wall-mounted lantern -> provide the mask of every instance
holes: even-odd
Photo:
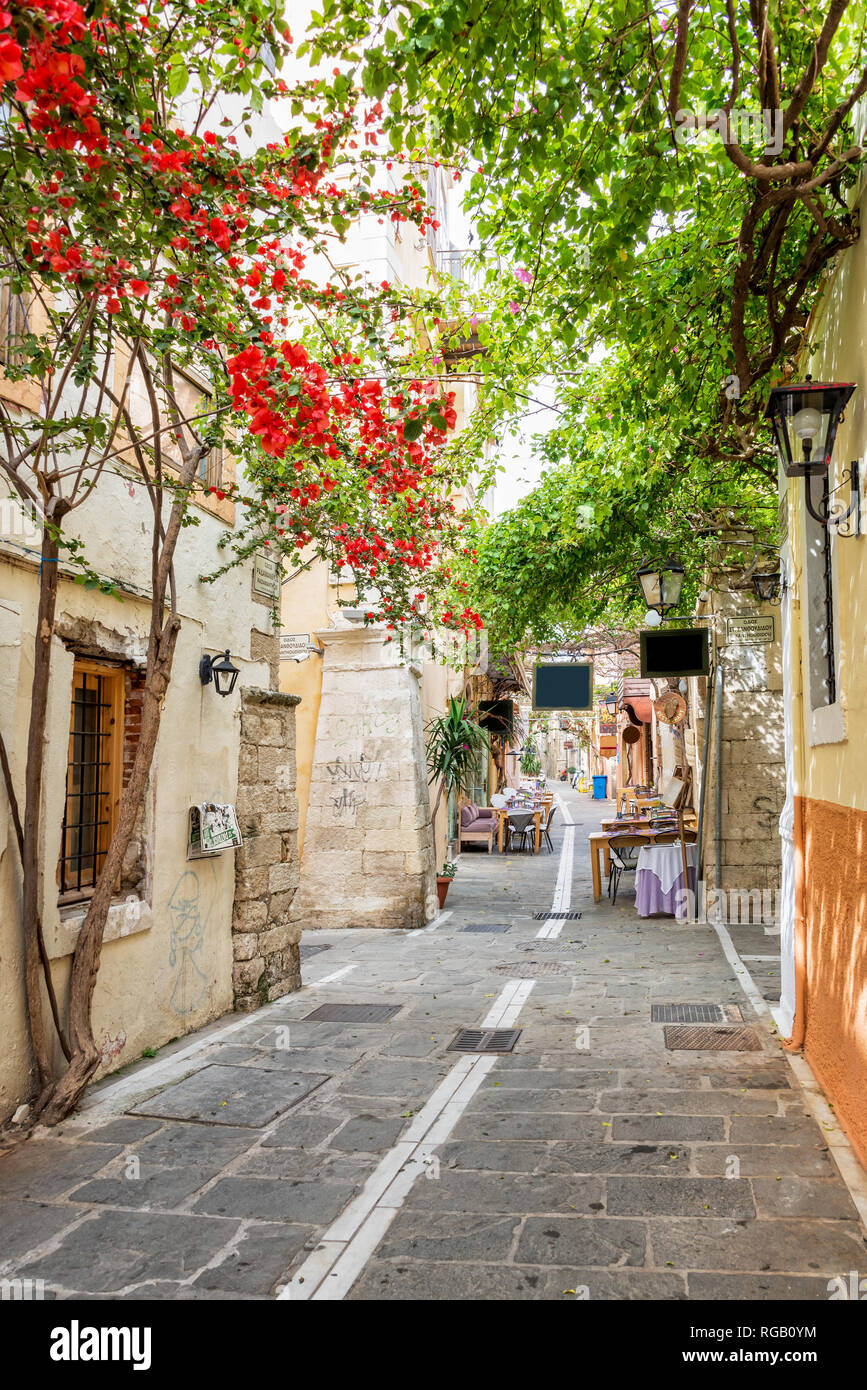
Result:
[[[778,597],[781,591],[781,572],[778,566],[776,570],[768,572],[752,574],[751,580],[756,596],[760,601],[771,603]]]
[[[830,464],[837,429],[843,418],[844,409],[855,388],[853,383],[829,383],[815,382],[808,376],[804,382],[772,387],[764,416],[771,420],[776,444],[788,477],[826,474]]]
[[[199,666],[199,675],[202,685],[205,686],[213,681],[217,693],[222,696],[227,696],[231,694],[235,687],[240,670],[231,662],[229,650],[227,649],[220,657],[202,656]]]
[[[665,614],[679,605],[685,574],[684,568],[678,560],[671,556],[664,560],[654,563],[646,563],[636,572],[648,610],[645,621],[648,626],[658,626]]]
[[[844,513],[833,514],[830,501],[829,473],[837,429],[844,417],[844,409],[855,389],[854,382],[829,383],[815,382],[808,376],[805,381],[772,388],[764,415],[771,421],[776,446],[787,477],[805,477],[805,504],[810,515],[823,527],[833,522],[839,536],[847,537],[860,535],[860,493],[859,460],[854,460],[842,476],[842,482],[850,485],[850,505]],[[813,502],[811,480],[815,475],[824,479],[823,500],[818,511]],[[843,530],[842,524],[851,517],[854,521]]]

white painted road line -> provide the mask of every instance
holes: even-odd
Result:
[[[561,797],[557,796],[556,802],[564,823],[564,833],[560,861],[551,912],[568,911],[571,903],[571,887],[573,871],[575,825],[568,807]],[[549,918],[537,933],[537,938],[556,938],[562,930],[562,921],[553,920]]]
[[[714,921],[713,925],[725,955],[740,984],[757,1014],[766,1021],[771,1021],[771,1011],[768,1003],[759,991],[736,949],[729,933],[723,924]]]
[[[116,1113],[118,1107],[127,1108],[131,1098],[143,1097],[148,1093],[184,1078],[197,1068],[192,1064],[201,1058],[201,1065],[207,1065],[207,1054],[214,1048],[223,1045],[227,1039],[240,1030],[261,1022],[265,1031],[269,1016],[284,1008],[287,1000],[285,995],[252,1014],[247,1013],[214,1029],[187,1046],[111,1084],[99,1088],[86,1094],[80,1105],[80,1113],[97,1112]],[[357,963],[344,967],[321,979],[304,986],[304,990],[330,984],[358,968]]]
[[[285,1003],[285,996],[253,1014],[245,1013],[242,1017],[214,1030],[190,1045],[112,1084],[86,1094],[80,1105],[80,1113],[104,1109],[113,1113],[119,1103],[126,1105],[129,1097],[147,1093],[184,1077],[192,1070],[190,1063],[196,1058],[205,1056],[212,1048],[222,1045],[229,1036],[253,1023],[261,1022],[266,1025],[268,1015]]]
[[[342,978],[352,971],[358,968],[358,962],[344,967],[323,978],[310,983],[306,988],[315,988],[332,983],[337,980]]]
[[[558,807],[562,808],[565,826],[551,913],[568,911],[571,903],[571,888],[573,871],[575,826],[564,803],[557,797]],[[536,934],[536,939],[550,939],[558,937],[563,927],[563,920],[553,920],[548,918]]]
[[[428,934],[434,931],[454,914],[451,910],[441,911],[435,919],[423,928],[414,930],[407,936],[407,941],[412,940],[422,935]]]
[[[461,1056],[402,1136],[384,1156],[362,1190],[326,1232],[317,1248],[278,1295],[280,1301],[336,1301],[346,1296],[380,1241],[431,1153],[432,1148],[446,1140],[497,1059],[495,1055]],[[512,1027],[535,981],[509,980],[480,1027]]]
[[[507,987],[481,1024],[482,1029],[507,1028],[513,1027],[524,1003],[533,987],[533,981],[519,980],[508,982],[513,987],[510,995]]]
[[[446,1140],[496,1062],[496,1054],[461,1056],[392,1148],[385,1154],[359,1194],[327,1230],[319,1244],[277,1296],[280,1301],[340,1301],[347,1295],[382,1240],[417,1178],[426,1170],[436,1148]],[[480,1025],[481,1029],[512,1028],[534,986],[533,980],[510,979]],[[552,912],[568,910],[570,901],[575,827],[566,805],[557,797],[565,826]],[[557,936],[563,924],[549,921],[538,934]],[[432,931],[452,913],[443,913],[422,932]]]

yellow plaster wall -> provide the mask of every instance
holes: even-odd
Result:
[[[808,701],[802,687],[795,690],[795,719],[796,763],[800,765],[798,793],[815,799],[857,809],[867,809],[867,785],[861,756],[852,753],[862,748],[867,713],[867,534],[855,539],[835,540],[835,578],[838,607],[836,641],[839,654],[839,695],[846,723],[846,741],[809,746],[803,726],[809,718]],[[810,341],[820,345],[805,367],[816,380],[852,381],[857,385],[838,433],[834,451],[835,486],[852,458],[861,458],[862,480],[867,463],[867,237],[863,237],[842,256],[810,327]],[[792,668],[802,681],[806,679],[803,661],[800,595],[802,578],[804,479],[789,479],[787,489],[792,568],[795,587],[792,628]],[[867,509],[862,500],[862,526],[867,530]],[[848,504],[848,485],[837,496]],[[818,484],[814,482],[814,498],[819,496]]]
[[[298,846],[302,858],[307,817],[316,733],[321,698],[323,661],[319,655],[312,654],[304,661],[280,660],[280,690],[300,696],[301,702],[296,708],[296,744],[297,792],[299,811]],[[312,643],[316,642],[316,632],[330,627],[328,569],[322,561],[316,561],[310,568],[291,578],[292,570],[285,571],[281,597],[281,628],[284,633],[309,633]]]

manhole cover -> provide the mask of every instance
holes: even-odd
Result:
[[[569,968],[557,962],[537,962],[529,961],[505,965],[500,965],[492,967],[493,972],[500,973],[519,978],[533,978],[551,975],[567,975],[571,973]]]
[[[368,1023],[386,1021],[392,1018],[400,1011],[401,1005],[392,1006],[379,1004],[322,1004],[309,1015],[304,1017],[303,1021]]]
[[[726,1023],[726,1015],[721,1005],[710,1004],[673,1003],[671,1004],[652,1004],[651,1009],[651,1021],[655,1022],[679,1024],[696,1023]]]
[[[481,923],[467,925],[461,930],[465,933],[496,933],[501,934],[506,932],[510,929],[509,924],[489,924]]]
[[[665,1047],[670,1050],[760,1051],[761,1045],[758,1037],[753,1029],[748,1027],[677,1026],[668,1026],[664,1029]]]
[[[503,1053],[512,1051],[522,1031],[521,1029],[503,1030],[484,1030],[462,1029],[446,1050],[467,1053]]]
[[[324,951],[331,949],[331,946],[326,944],[301,944],[299,949],[300,959],[304,960]]]
[[[542,911],[533,913],[533,920],[539,921],[546,920],[556,920],[560,921],[573,920],[579,920],[582,916],[581,912],[560,912]]]

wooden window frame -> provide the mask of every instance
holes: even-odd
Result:
[[[99,816],[105,816],[106,823],[102,835],[103,847],[96,853],[103,858],[115,829],[123,785],[124,714],[125,706],[125,668],[110,663],[75,657],[70,695],[70,718],[61,838],[61,856],[57,867],[58,901],[61,906],[87,901],[93,894],[95,883],[61,891],[62,869],[64,860],[66,816],[72,745],[72,723],[74,712],[74,694],[78,677],[82,675],[90,675],[103,678],[110,729],[105,739],[105,747],[107,767],[105,788],[99,793]],[[95,869],[95,879],[100,871],[101,865]]]
[[[21,348],[21,340],[30,330],[28,306],[23,296],[12,291],[8,276],[2,275],[2,267],[0,267],[0,368],[20,366],[24,360]]]
[[[222,486],[224,469],[224,445],[213,446],[206,457],[200,461],[196,477],[205,488],[213,487],[218,488]],[[173,370],[175,377],[182,377],[186,383],[202,393],[202,405],[213,401],[214,383],[210,381],[197,368],[188,365],[181,368],[175,363]],[[177,470],[178,465],[172,461],[171,466]]]

